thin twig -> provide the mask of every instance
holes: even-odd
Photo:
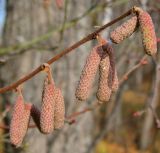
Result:
[[[81,111],[72,113],[72,114],[66,117],[67,120],[71,120],[71,119],[75,118],[80,115],[93,110],[98,106],[100,106],[100,103],[97,102],[91,106],[86,108]]]
[[[131,9],[127,11],[127,12],[120,16],[108,23],[102,26],[98,29],[90,34],[83,38],[79,41],[74,44],[68,48],[64,49],[61,53],[55,56],[46,62],[47,63],[50,65],[51,64],[59,59],[70,52],[77,48],[83,44],[87,42],[96,38],[97,34],[98,34],[108,27],[112,25],[122,19],[128,16],[134,12],[133,8],[131,8]],[[16,82],[8,86],[1,88],[0,89],[0,93],[2,93],[6,92],[10,90],[12,90],[19,86],[21,84],[30,79],[40,72],[41,70],[42,72],[43,68],[44,67],[40,66],[34,70],[30,73],[22,78]]]
[[[122,78],[119,82],[121,84],[126,80],[127,80],[129,75],[130,75],[136,70],[143,65],[147,64],[146,58],[147,60],[147,55],[144,55],[140,61],[139,62],[139,63],[134,66],[128,71],[124,74]]]
[[[13,45],[15,46],[11,46],[4,48],[0,48],[0,55],[7,55],[11,56],[19,54],[24,52],[28,49],[29,49],[34,46],[34,45],[51,37],[54,33],[63,31],[68,29],[72,27],[77,24],[77,22],[89,15],[94,14],[92,13],[97,13],[104,10],[107,7],[111,7],[119,5],[124,3],[128,1],[127,0],[123,0],[123,2],[112,2],[111,4],[107,2],[101,3],[97,5],[91,6],[89,9],[79,16],[65,23],[64,27],[55,27],[50,31],[42,35],[32,39],[32,40],[19,44]],[[14,54],[13,52],[14,50]]]

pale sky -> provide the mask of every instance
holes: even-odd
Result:
[[[5,0],[0,0],[0,26],[1,28],[4,22],[5,16],[5,10],[4,12],[5,8]]]

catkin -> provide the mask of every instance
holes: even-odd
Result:
[[[11,143],[17,147],[19,147],[20,146],[27,131],[30,118],[31,104],[24,104],[22,97],[18,97],[18,98],[14,107],[14,109],[11,122],[10,129],[10,139]]]
[[[102,50],[100,45],[95,47],[94,47],[92,51],[90,53],[87,59],[84,67],[82,71],[78,85],[76,89],[76,93],[75,94],[77,99],[84,101],[88,98],[90,90],[91,90],[92,84],[94,80],[97,70],[98,69],[102,54]]]
[[[132,17],[125,22],[121,25],[117,27],[114,31],[112,31],[110,35],[110,39],[115,43],[117,44],[119,43],[130,36],[131,35],[133,34],[136,29],[137,25],[137,16],[134,16]]]
[[[99,101],[104,102],[109,101],[111,94],[112,89],[111,88],[112,81],[111,78],[110,63],[109,56],[107,56],[101,60],[99,70],[99,75],[100,75],[99,79],[99,83],[98,87],[97,96],[98,100],[101,100]]]
[[[139,22],[142,35],[142,38],[144,49],[146,53],[146,54],[151,55],[152,55],[156,54],[157,50],[157,41],[155,32],[154,27],[151,16],[146,12],[144,11],[140,8],[136,8],[138,13],[138,18]]]
[[[40,132],[43,132],[41,131],[40,122],[40,111],[33,103],[31,110],[31,116],[33,120]]]
[[[63,127],[64,126],[64,122],[65,110],[64,99],[62,93],[60,89],[56,88],[55,99],[55,103],[54,118],[54,127],[55,129],[59,129]]]
[[[19,125],[19,130],[21,131],[19,131],[21,134],[20,142],[22,142],[24,137],[25,136],[27,132],[30,119],[31,110],[32,104],[31,103],[27,103],[26,105],[25,103],[25,108],[23,113],[22,122],[21,120],[21,125]]]
[[[17,99],[14,106],[11,120],[10,129],[10,140],[13,145],[18,146],[20,145],[22,141],[21,136],[22,138],[21,130],[20,125],[21,127],[21,122],[23,117],[23,113],[25,108],[23,99],[22,95],[18,95]]]
[[[40,121],[40,125],[42,132],[48,134],[46,133],[51,133],[53,131],[54,127],[53,128],[54,122],[54,110],[55,102],[54,98],[55,94],[54,96],[55,89],[54,85],[51,81],[49,84],[48,79],[48,77],[45,81],[42,95],[42,101],[41,110]]]
[[[110,68],[110,74],[111,76],[110,77],[112,82],[113,82],[115,74],[115,58],[114,51],[112,45],[108,42],[102,45],[104,46],[102,46],[103,52],[103,58],[106,58],[104,57],[108,55],[109,56]]]

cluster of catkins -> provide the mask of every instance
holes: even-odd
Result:
[[[115,68],[115,62],[113,49],[111,45],[107,41],[103,40],[102,40],[100,44],[100,45],[95,46],[93,49],[90,53],[86,61],[86,63],[82,71],[82,73],[80,77],[80,80],[76,89],[76,96],[78,100],[84,101],[87,99],[91,90],[93,82],[97,72],[97,71],[99,67],[99,83],[97,93],[97,99],[101,102],[109,101],[112,92],[117,90],[118,88],[118,81],[117,72]],[[157,50],[157,41],[153,23],[151,18],[149,14],[140,8],[139,7],[135,7],[133,8],[135,15],[133,16],[125,22],[110,33],[110,40],[114,43],[118,44],[130,36],[140,27],[140,28],[142,35],[142,39],[145,52],[147,54],[152,56],[156,54]]]
[[[47,134],[53,132],[54,129],[58,129],[64,126],[64,112],[65,114],[64,100],[60,89],[55,87],[53,79],[51,73],[50,67],[48,66],[47,76],[44,83],[44,87],[42,95],[42,99],[41,110],[40,110],[34,105],[30,103],[25,103],[22,95],[21,90],[18,90],[18,96],[14,108],[10,128],[10,135],[11,143],[17,146],[21,145],[28,128],[30,117],[31,116],[40,131],[41,132]],[[100,102],[104,102],[109,101],[112,93],[118,89],[119,83],[115,66],[114,52],[111,44],[107,41],[98,36],[99,40],[99,45],[95,46],[87,58],[86,63],[82,71],[75,95],[79,100],[83,101],[87,100],[90,91],[97,72],[99,68],[99,81],[97,93],[97,98]],[[142,35],[143,44],[145,52],[149,55],[155,55],[157,51],[157,44],[156,37],[152,20],[149,14],[138,7],[134,7],[135,15],[118,27],[112,32],[110,34],[110,38],[112,42],[117,44],[127,38],[140,27]]]
[[[64,98],[63,98],[61,90],[59,88],[55,87],[53,79],[51,74],[50,67],[48,70],[47,76],[44,82],[44,84],[42,96],[41,110],[40,110],[33,104],[29,103],[25,103],[23,97],[21,89],[17,89],[18,94],[17,99],[14,106],[12,116],[10,127],[10,140],[12,144],[16,146],[20,146],[23,140],[28,128],[31,116],[37,127],[42,133],[47,134],[51,133],[55,129],[59,129],[63,127],[64,123],[65,108],[64,103]]]
[[[110,43],[104,40],[101,40],[101,43],[93,48],[93,49],[90,53],[87,59],[84,67],[82,71],[82,73],[80,77],[80,80],[76,89],[76,98],[82,101],[88,100],[87,99],[91,90],[94,79],[99,67],[99,81],[97,93],[97,97],[99,101],[100,102],[104,102],[109,101],[110,98],[112,93],[118,89],[118,80],[117,73],[115,68],[115,64],[114,53],[113,49]]]
[[[152,56],[156,54],[157,50],[157,40],[155,32],[153,23],[150,15],[146,12],[140,8],[138,7],[134,7],[133,10],[134,8],[135,15],[132,17],[127,21],[118,27],[112,32],[111,31],[110,37],[112,41],[113,42],[117,44],[118,44],[131,35],[139,28],[140,28],[142,37],[142,40],[144,48],[145,53]]]

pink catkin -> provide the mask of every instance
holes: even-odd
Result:
[[[134,16],[132,17],[121,25],[117,27],[114,31],[111,32],[110,37],[113,42],[117,44],[119,43],[130,36],[131,35],[133,34],[136,29],[137,25],[137,16]]]
[[[53,131],[54,127],[53,128],[54,122],[54,111],[55,103],[54,96],[55,98],[54,91],[55,93],[55,88],[53,83],[49,83],[47,78],[47,83],[45,80],[44,87],[42,97],[41,113],[40,118],[40,125],[42,132],[48,134],[46,133],[51,133]]]
[[[12,118],[10,128],[10,137],[11,143],[17,147],[19,147],[21,144],[27,131],[30,118],[31,105],[30,103],[28,104],[24,104],[23,100],[22,99],[22,98],[19,99],[18,102],[16,102],[14,109]]]
[[[65,114],[65,110],[64,99],[62,93],[60,89],[56,88],[55,99],[55,104],[54,119],[54,127],[55,129],[59,129],[63,127],[64,125],[64,121],[65,117],[64,119]]]
[[[23,116],[20,127],[20,131],[19,131],[21,134],[21,141],[22,143],[23,139],[27,132],[30,119],[31,110],[32,104],[31,103],[27,103],[26,105],[25,103],[25,109],[23,113]]]
[[[21,128],[20,128],[23,117],[23,115],[25,108],[23,99],[22,95],[20,95],[18,96],[13,109],[12,117],[10,127],[10,140],[13,145],[18,146],[22,143],[22,139],[21,136],[22,138]]]
[[[101,100],[99,101],[104,102],[109,101],[111,94],[111,90],[112,92],[111,86],[112,82],[111,77],[110,63],[109,56],[107,56],[101,60],[99,69],[99,73],[100,75],[98,88],[97,95],[98,100]]]
[[[144,49],[146,53],[146,54],[151,55],[152,55],[156,54],[157,50],[157,40],[155,32],[154,27],[151,16],[146,12],[144,11],[140,8],[136,9],[138,10],[138,17],[141,30],[142,36],[142,38]]]
[[[89,94],[89,93],[91,90],[92,84],[94,80],[97,70],[98,69],[102,54],[102,50],[100,45],[93,48],[93,49],[90,53],[86,61],[86,63],[82,71],[82,73],[80,77],[80,80],[76,89],[76,93],[75,94],[77,99],[84,101],[88,98]]]

